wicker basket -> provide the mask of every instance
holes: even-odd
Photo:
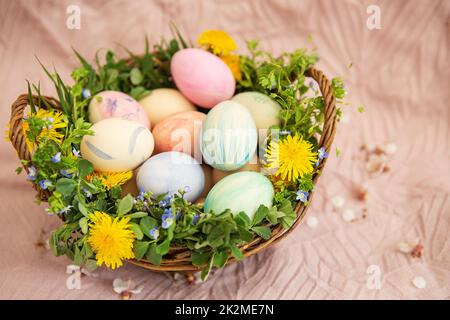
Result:
[[[329,152],[333,141],[336,129],[336,110],[335,101],[330,82],[322,72],[316,69],[312,68],[306,71],[306,76],[313,78],[318,84],[324,100],[324,123],[323,132],[319,141],[319,147],[324,147],[327,152]],[[185,274],[188,279],[193,279],[192,274],[202,269],[191,264],[191,252],[188,248],[172,247],[162,260],[159,266],[150,263],[143,260],[138,261],[134,260],[128,261],[134,264],[153,271],[168,272],[179,272]],[[29,105],[29,98],[27,94],[21,94],[11,106],[10,130],[9,137],[12,144],[16,150],[19,158],[22,160],[30,160],[31,156],[26,145],[25,139],[22,128],[22,122],[24,115],[24,109]],[[270,239],[264,241],[261,237],[257,236],[250,242],[244,245],[240,249],[245,256],[251,256],[273,245],[289,234],[295,227],[299,225],[306,213],[308,207],[299,202],[295,209],[297,217],[294,223],[290,229],[285,229],[278,225],[272,227],[272,235]],[[60,109],[59,101],[51,97],[43,97],[46,103],[39,101],[37,96],[33,96],[34,102],[37,107],[46,108],[46,104],[55,109]],[[43,190],[37,188],[39,198],[46,202],[51,193],[47,190]],[[313,182],[316,184],[322,170],[314,172]],[[317,169],[321,169],[325,166],[326,159],[324,159]],[[227,265],[236,261],[232,256],[227,263]],[[24,169],[28,172],[28,169],[25,165]],[[313,193],[310,193],[310,201],[311,199]]]

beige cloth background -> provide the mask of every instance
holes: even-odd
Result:
[[[372,298],[403,299],[448,299],[450,295],[450,206],[449,55],[450,1],[358,1],[354,0],[328,1],[96,1],[18,1],[0,0],[0,117],[2,126],[7,124],[11,102],[26,89],[25,79],[35,82],[40,80],[45,93],[54,93],[33,55],[36,55],[48,66],[54,65],[68,79],[70,70],[77,66],[71,46],[92,59],[98,47],[119,50],[118,42],[137,52],[143,49],[145,33],[153,43],[169,33],[168,22],[173,20],[185,34],[194,39],[205,29],[218,28],[227,30],[238,42],[243,53],[245,38],[261,38],[263,47],[277,53],[309,45],[307,37],[310,33],[321,57],[319,67],[330,76],[343,75],[349,90],[348,100],[367,107],[362,116],[354,108],[345,107],[348,122],[341,124],[334,145],[342,149],[342,156],[331,155],[308,216],[317,218],[319,223],[314,229],[303,223],[286,239],[274,247],[243,262],[218,271],[205,283],[192,286],[172,282],[168,277],[128,265],[117,272],[101,271],[96,278],[83,277],[80,290],[67,290],[65,269],[69,262],[65,257],[54,258],[49,251],[37,246],[59,222],[46,216],[44,204],[39,207],[34,204],[34,192],[23,176],[16,176],[13,171],[19,164],[12,147],[2,139],[0,146],[0,299],[118,299],[111,286],[114,278],[132,279],[146,288],[134,299],[334,299]],[[366,175],[360,149],[361,144],[381,144],[386,141],[396,143],[399,151],[389,160],[390,172],[370,178]],[[367,218],[350,223],[341,218],[342,212],[335,212],[330,200],[336,196],[344,196],[346,208],[354,209],[358,218],[367,207]],[[412,258],[398,251],[398,243],[420,238],[426,248],[422,258]],[[81,9],[81,30],[66,29],[66,6],[77,3]],[[366,28],[367,8],[370,3],[381,7],[381,29],[371,31]],[[381,288],[371,291],[366,285],[369,265],[378,265],[381,271]],[[363,183],[368,183],[369,197],[365,204],[355,199],[353,190]],[[411,284],[414,276],[423,276],[427,283],[426,289],[418,289]]]

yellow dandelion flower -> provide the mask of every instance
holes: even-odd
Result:
[[[86,177],[87,181],[91,182],[94,178],[95,177],[97,177],[107,189],[110,189],[116,186],[118,186],[122,185],[132,178],[134,172],[130,171],[118,172],[97,172],[95,171]]]
[[[122,266],[122,260],[134,258],[133,243],[135,236],[129,225],[130,218],[117,218],[113,219],[109,214],[103,212],[95,211],[90,217],[91,223],[89,225],[89,235],[87,240],[96,254],[97,264],[99,266],[105,264],[108,268],[115,269]]]
[[[239,55],[225,55],[220,58],[228,65],[228,66],[232,72],[235,79],[237,80],[241,80],[240,62],[240,58]]]
[[[280,142],[271,141],[266,151],[267,154],[268,168],[276,170],[275,175],[280,176],[282,180],[294,181],[312,172],[314,168],[313,166],[317,160],[317,153],[312,151],[312,144],[304,140],[297,135],[292,136],[290,135]]]
[[[197,41],[200,46],[204,47],[208,50],[212,51],[216,55],[220,55],[218,56],[226,55],[233,51],[237,50],[237,45],[233,39],[224,31],[220,30],[208,30],[203,32],[200,36]]]
[[[34,115],[30,112],[27,113],[27,118],[35,117],[40,119],[45,120],[45,124],[40,133],[36,138],[37,143],[41,142],[43,138],[47,138],[61,144],[63,137],[64,139],[64,134],[58,131],[58,130],[66,127],[67,125],[63,118],[63,114],[58,111],[52,111],[43,109],[39,109]],[[22,128],[25,138],[26,143],[29,150],[31,153],[36,147],[36,142],[29,140],[27,134],[30,130],[29,126],[29,122],[25,120],[22,123]]]

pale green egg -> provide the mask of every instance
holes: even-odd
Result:
[[[232,174],[219,181],[211,190],[208,194],[204,206],[204,212],[211,212],[218,214],[228,209],[235,215],[243,211],[252,219],[256,211],[261,204],[271,208],[273,202],[274,192],[273,186],[269,179],[261,173],[246,171]]]

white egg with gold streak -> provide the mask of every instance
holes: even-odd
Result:
[[[150,130],[143,125],[137,122],[118,118],[108,118],[95,123],[90,129],[95,132],[93,136],[85,135],[82,140],[80,148],[82,157],[92,163],[96,171],[102,171],[117,172],[133,170],[151,156],[154,148],[154,140]]]

